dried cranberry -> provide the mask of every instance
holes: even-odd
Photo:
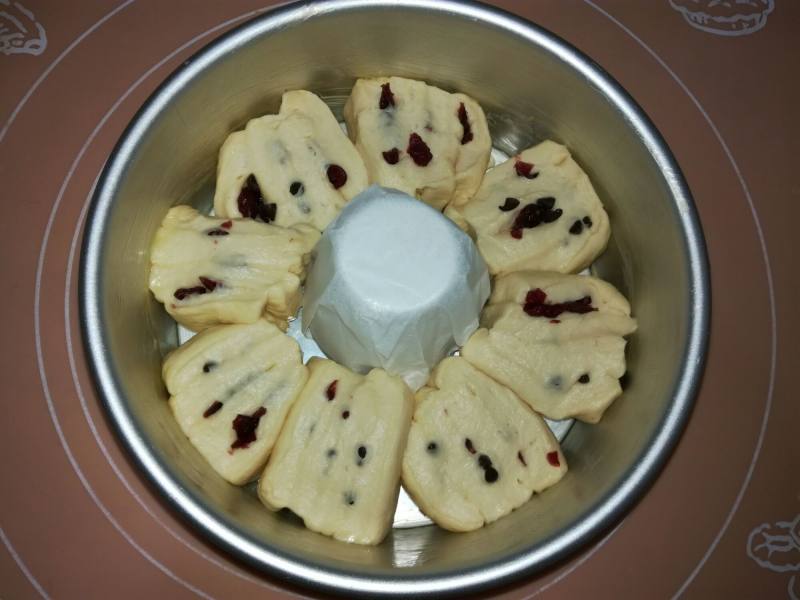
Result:
[[[521,451],[519,451],[517,455],[518,460],[525,466],[527,466],[527,462],[526,462],[524,457]]]
[[[523,234],[523,233],[522,229],[512,229],[510,233],[511,237],[515,239],[521,239]]]
[[[493,483],[497,481],[499,477],[498,471],[494,468],[490,466],[485,470],[484,475],[485,481],[488,483]]]
[[[387,163],[391,165],[397,164],[399,160],[399,149],[395,147],[391,149],[383,152],[382,151],[382,156]]]
[[[551,223],[557,220],[563,213],[562,209],[558,208],[553,208],[555,203],[555,199],[551,197],[538,198],[535,203],[531,203],[522,208],[517,214],[511,227],[511,235],[517,239],[521,238],[521,230],[527,228],[529,229],[537,227],[543,223]],[[515,236],[515,232],[520,232],[516,235]]]
[[[203,418],[207,418],[218,412],[223,405],[221,401],[214,401],[203,413]]]
[[[415,164],[419,166],[427,166],[433,158],[431,151],[427,145],[417,133],[411,133],[409,137],[409,142],[406,151],[411,157]]]
[[[465,446],[468,451],[472,454],[475,454],[476,451],[472,442],[469,438],[465,438]]]
[[[332,401],[335,397],[337,389],[338,380],[333,380],[329,385],[326,390],[326,396],[328,401]]]
[[[206,235],[209,236],[225,236],[229,235],[229,231],[220,228],[217,228],[207,231]]]
[[[557,451],[547,452],[546,457],[549,464],[555,467],[559,467],[560,465],[559,455]]]
[[[261,417],[265,415],[267,411],[265,407],[260,407],[251,415],[247,415],[237,414],[233,422],[232,426],[238,438],[230,445],[233,450],[247,447],[256,440],[256,430],[259,424]]]
[[[547,297],[545,292],[538,288],[527,293],[523,307],[524,311],[530,316],[535,317],[545,317],[549,319],[555,319],[564,312],[583,314],[598,310],[590,305],[592,301],[591,296],[585,296],[579,299],[560,303],[547,304],[545,301]]]
[[[198,278],[205,288],[210,292],[214,291],[217,286],[222,284],[221,283],[212,279],[202,276]]]
[[[290,184],[290,189],[289,187],[290,194],[294,196],[301,195],[304,193],[304,187],[302,183],[298,181],[295,181]]]
[[[217,367],[218,363],[214,361],[208,361],[203,365],[202,370],[204,373],[208,373],[212,371],[213,369]]]
[[[267,223],[274,221],[276,217],[277,205],[273,203],[267,203],[263,196],[255,176],[250,174],[241,189],[237,201],[237,207],[242,217],[261,221]]]
[[[330,164],[327,169],[327,178],[336,190],[345,185],[347,181],[347,174],[344,168],[335,164]]]
[[[582,384],[588,384],[590,381],[590,377],[588,373],[584,373],[578,378],[578,382]]]
[[[537,172],[533,172],[534,164],[525,162],[517,159],[514,166],[517,176],[525,177],[529,179],[533,179],[537,177],[539,173]]]
[[[220,225],[221,228],[228,230],[232,228],[233,224],[234,223],[230,220],[227,220]]]
[[[478,463],[479,465],[482,469],[486,469],[492,466],[492,462],[490,458],[486,455],[485,454],[481,454],[478,459]]]
[[[550,210],[554,207],[556,200],[554,197],[541,197],[536,200],[536,205],[546,210]]]
[[[576,220],[571,226],[569,229],[569,233],[574,235],[578,235],[582,233],[583,229],[583,224],[580,220]]]
[[[346,420],[347,419],[348,419],[350,415],[350,411],[348,410],[346,410],[341,413],[341,417]]]
[[[594,224],[589,216],[584,216],[582,220],[583,224],[588,228],[589,228]]]
[[[390,87],[390,83],[386,83],[381,85],[381,93],[379,103],[379,107],[382,111],[390,106],[395,106],[394,95]]]
[[[519,206],[520,202],[518,199],[511,197],[507,197],[503,205],[498,207],[500,211],[507,212],[513,210]]]
[[[549,323],[554,324],[559,324],[561,321],[557,319],[553,319],[549,321],[551,322]]]
[[[458,112],[458,117],[459,121],[462,126],[463,130],[461,141],[461,146],[473,140],[473,135],[464,103],[462,102],[459,107]]]
[[[357,452],[359,458],[363,459],[365,458],[367,454],[367,450],[365,446],[362,445],[358,447]]]

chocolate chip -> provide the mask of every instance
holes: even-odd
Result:
[[[202,369],[204,373],[208,373],[210,372],[218,366],[218,363],[214,361],[208,361],[203,365]]]
[[[293,196],[304,195],[304,185],[299,181],[295,181],[291,183],[289,190]]]
[[[494,468],[490,466],[485,470],[484,475],[485,481],[488,483],[493,483],[497,481],[499,477],[498,471]]]
[[[584,373],[578,378],[578,382],[582,384],[588,384],[590,381],[590,377],[588,373]]]
[[[513,210],[519,206],[520,202],[518,199],[511,197],[507,197],[503,205],[498,207],[500,211],[507,212]]]
[[[583,224],[588,228],[590,228],[591,227],[593,223],[590,217],[589,216],[585,216],[582,220]]]
[[[210,417],[221,409],[223,405],[221,401],[214,401],[203,413],[203,417],[206,418]]]
[[[578,235],[582,233],[583,229],[583,224],[580,220],[576,220],[571,226],[569,229],[569,233],[574,235]]]

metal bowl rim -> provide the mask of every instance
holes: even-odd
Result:
[[[328,592],[391,595],[434,595],[464,593],[504,584],[542,569],[571,554],[618,522],[655,479],[679,440],[692,409],[702,377],[708,345],[710,322],[710,284],[708,259],[702,229],[689,188],[668,146],[646,114],[616,81],[588,57],[544,28],[497,8],[471,1],[441,0],[322,0],[281,5],[239,26],[209,43],[167,77],[136,113],[112,151],[100,177],[89,208],[82,247],[79,277],[79,300],[81,328],[89,369],[107,417],[129,455],[173,510],[213,542],[252,565],[282,579]],[[319,14],[384,7],[422,10],[479,21],[515,35],[556,55],[602,92],[627,120],[663,173],[673,197],[688,257],[689,283],[687,341],[673,397],[653,438],[614,490],[560,532],[521,551],[490,564],[428,576],[394,574],[385,576],[363,575],[306,562],[263,545],[210,508],[201,497],[182,487],[170,467],[161,463],[128,408],[106,340],[101,295],[103,277],[101,269],[105,227],[122,173],[144,134],[163,109],[192,79],[202,74],[205,67],[235,51],[236,47],[284,26]]]

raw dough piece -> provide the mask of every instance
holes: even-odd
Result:
[[[493,275],[529,269],[576,273],[587,267],[605,249],[610,233],[608,217],[587,176],[571,157],[567,148],[552,141],[544,141],[488,171],[475,197],[458,210],[475,234],[478,247]],[[450,217],[464,229],[458,216],[451,213]]]
[[[567,471],[567,465],[556,440],[542,419],[522,402],[515,394],[479,371],[462,358],[452,357],[444,360],[434,372],[429,385],[417,392],[417,404],[403,461],[403,484],[423,512],[444,528],[455,531],[470,531],[503,517],[526,502],[531,496],[557,483]]]
[[[245,129],[231,134],[220,149],[214,205],[216,215],[235,218],[248,217],[286,227],[305,222],[322,231],[347,202],[367,186],[367,174],[363,161],[326,104],[311,92],[299,90],[283,94],[280,113],[250,120]]]
[[[494,289],[481,320],[481,327],[462,348],[461,355],[478,368],[514,391],[535,410],[552,419],[576,418],[592,423],[599,421],[604,411],[621,392],[619,379],[625,372],[625,336],[635,332],[637,322],[630,317],[630,307],[626,299],[611,285],[594,277],[527,271],[496,278]],[[567,303],[562,313],[556,303]]]
[[[219,474],[232,484],[241,485],[253,479],[263,468],[290,408],[308,378],[307,368],[303,365],[298,344],[264,319],[248,325],[224,325],[205,330],[171,353],[163,364],[163,378],[170,394],[170,406],[179,425],[195,447]]]
[[[266,317],[285,329],[287,317],[295,314],[301,301],[301,285],[310,253],[320,236],[319,232],[306,224],[287,229],[249,220],[228,220],[203,216],[189,206],[176,206],[169,211],[154,239],[151,254],[150,289],[174,319],[194,332],[219,323],[248,323],[259,319],[266,310]]]
[[[478,189],[488,163],[491,150],[491,140],[483,111],[479,104],[466,95],[449,93],[420,81],[394,77],[370,79],[358,79],[343,110],[348,130],[366,164],[371,183],[400,190],[423,200],[438,210],[443,210],[448,203],[458,206],[466,202]]]
[[[340,540],[363,544],[377,544],[385,537],[391,525],[398,497],[401,459],[413,410],[413,395],[402,381],[377,368],[363,377],[329,360],[313,358],[309,363],[310,378],[290,415],[259,485],[259,496],[271,510],[287,507],[302,518],[308,528]]]

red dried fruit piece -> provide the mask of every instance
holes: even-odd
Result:
[[[517,457],[520,462],[525,466],[527,466],[527,462],[526,462],[524,457],[521,451],[519,451]]]
[[[554,324],[559,324],[561,321],[557,319],[553,319],[549,321],[551,322],[549,323]]]
[[[349,418],[350,414],[349,410],[344,410],[341,415],[344,420],[345,418],[345,420]]]
[[[248,446],[256,440],[256,431],[261,417],[265,415],[267,411],[265,407],[260,407],[251,415],[247,415],[237,414],[232,424],[232,426],[236,434],[237,438],[231,445],[232,450],[249,447]]]
[[[382,152],[382,155],[384,159],[388,164],[393,165],[397,164],[399,161],[399,149],[395,147],[389,150]]]
[[[433,158],[433,156],[428,146],[417,133],[411,133],[409,137],[409,142],[406,151],[411,157],[415,164],[419,166],[427,166]]]
[[[189,296],[194,295],[199,295],[207,293],[208,290],[203,286],[194,286],[196,287],[182,288],[177,289],[174,293],[174,297],[178,300],[183,300]]]
[[[550,319],[555,319],[564,312],[583,314],[597,310],[597,308],[591,306],[592,300],[590,296],[585,296],[579,299],[560,303],[549,304],[545,303],[547,296],[543,290],[537,288],[527,293],[523,307],[526,314],[533,317],[544,317]]]
[[[517,175],[520,176],[525,177],[529,179],[533,179],[537,177],[539,173],[537,172],[533,172],[534,164],[525,162],[518,159],[516,159],[514,167]]]
[[[473,135],[464,103],[462,102],[459,107],[458,112],[458,117],[459,121],[462,126],[463,130],[461,141],[461,146],[473,140]]]
[[[227,230],[231,229],[233,224],[231,220],[227,220],[220,225],[220,227]]]
[[[220,410],[223,406],[222,402],[218,401],[214,401],[203,413],[203,418],[208,418]]]
[[[215,229],[210,230],[207,232],[207,236],[225,236],[229,235],[229,232],[223,229],[219,228],[215,228]]]
[[[329,385],[326,390],[326,396],[328,401],[332,401],[335,397],[337,389],[338,380],[333,380]]]
[[[499,210],[506,212],[513,210],[519,206],[520,202],[518,199],[511,197],[507,197],[503,205],[498,206]]]
[[[588,384],[590,381],[590,377],[588,373],[584,373],[578,378],[578,382],[582,384]]]
[[[347,174],[344,168],[336,164],[332,164],[328,166],[326,174],[329,181],[335,189],[338,189],[345,185],[347,181]]]
[[[198,278],[205,288],[210,292],[214,291],[217,286],[221,286],[221,282],[216,281],[212,279],[202,276]]]
[[[510,233],[512,238],[517,239],[521,239],[523,235],[523,233],[522,229],[512,229]]]
[[[546,457],[549,464],[555,467],[559,467],[560,465],[559,453],[557,451],[547,452]]]
[[[383,110],[390,106],[395,106],[394,95],[390,87],[390,83],[386,83],[381,85],[381,93],[379,101],[379,108]]]
[[[277,205],[273,203],[267,203],[263,196],[255,176],[250,174],[241,189],[237,201],[237,207],[240,214],[245,218],[250,218],[267,223],[274,221],[276,217]]]
[[[472,454],[475,454],[476,451],[472,442],[469,438],[465,438],[465,446],[468,451]]]

